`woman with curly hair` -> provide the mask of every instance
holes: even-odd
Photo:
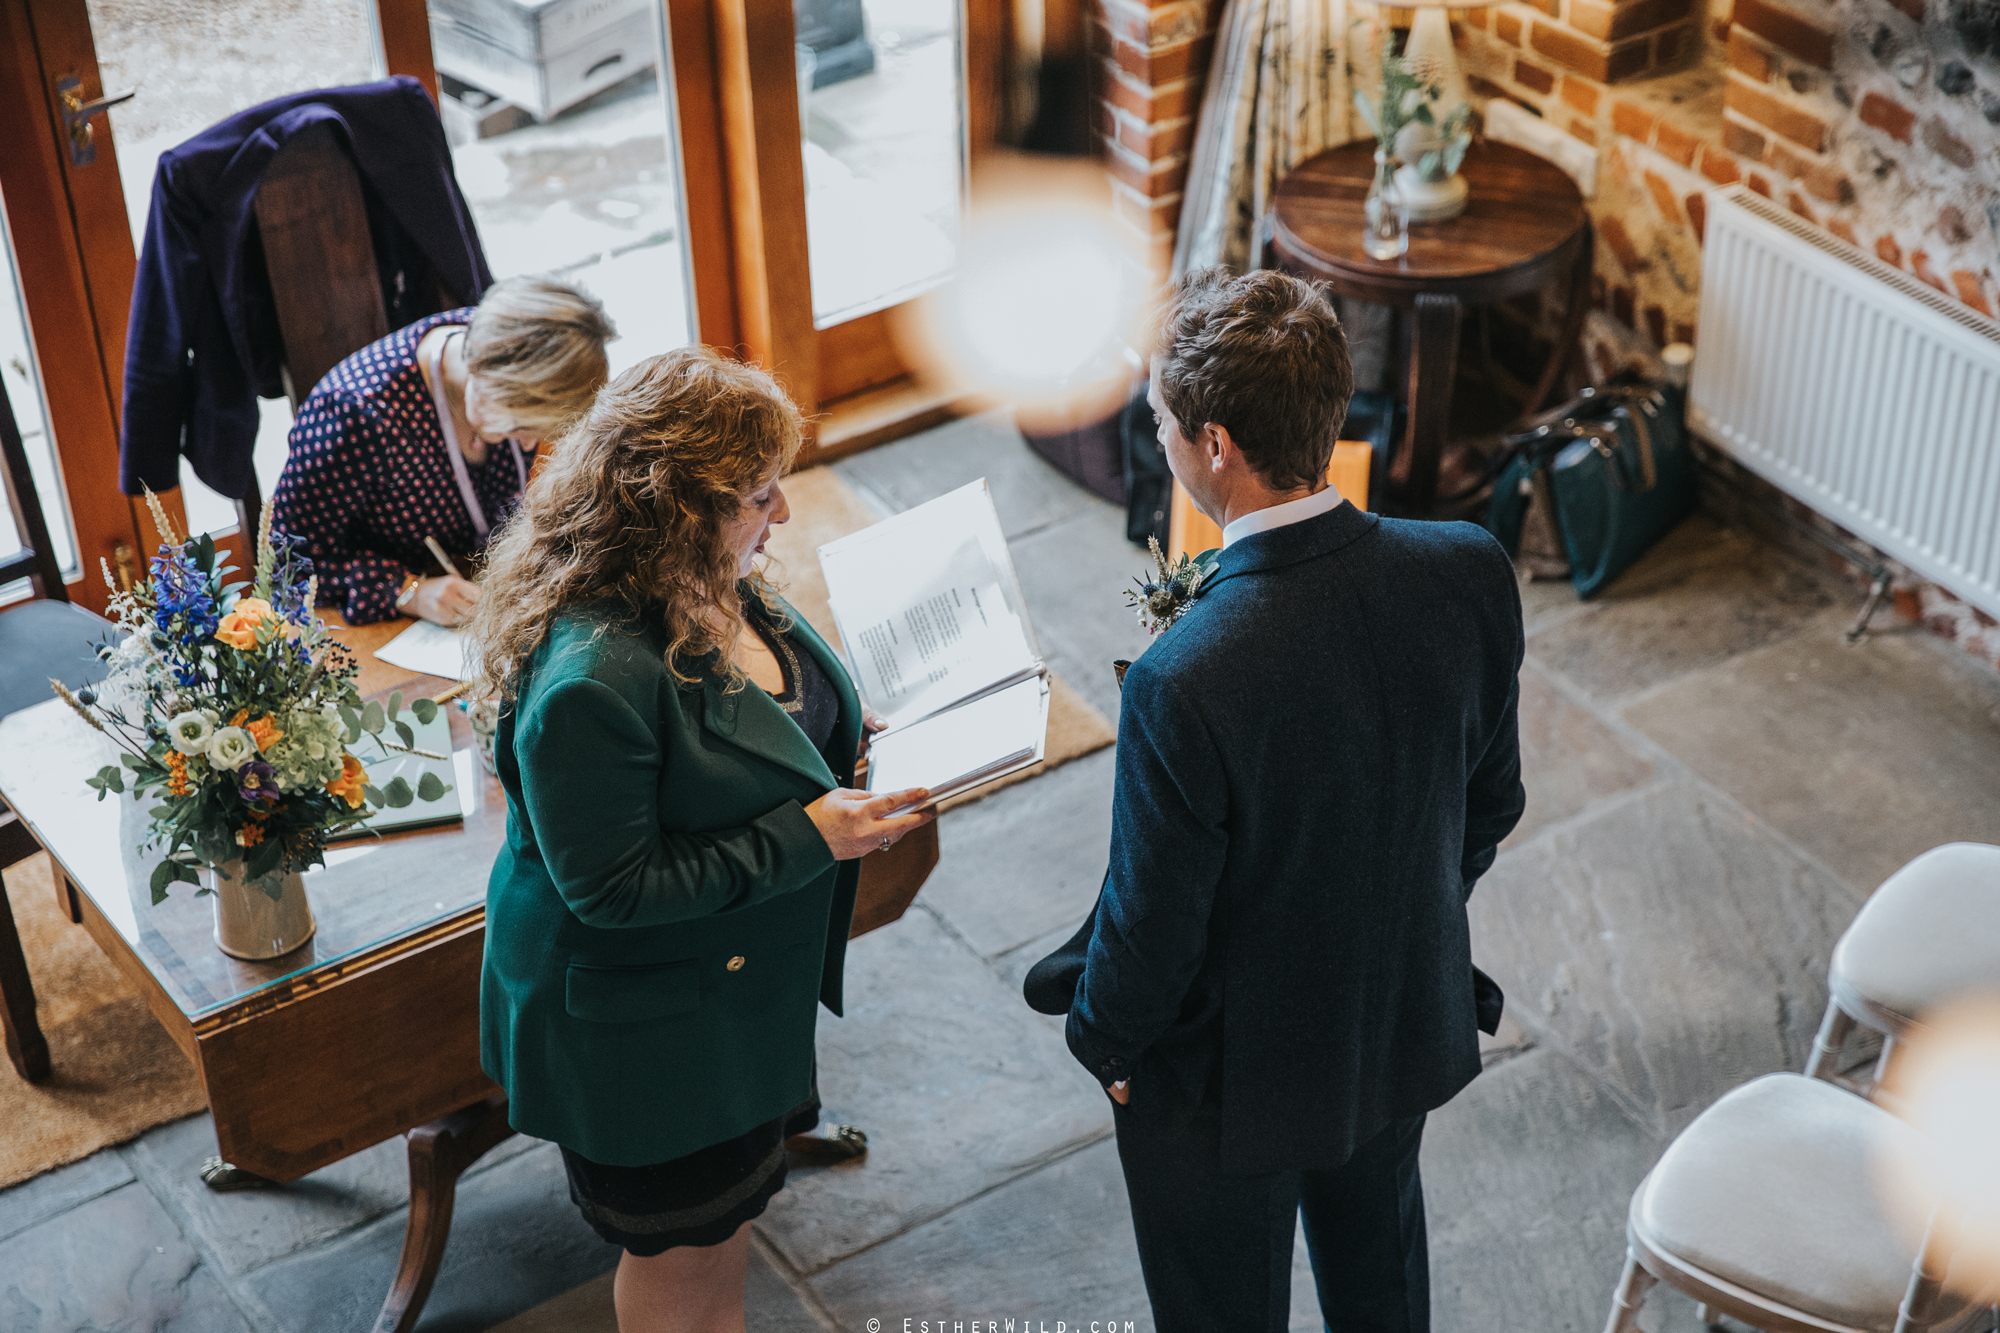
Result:
[[[597,1233],[625,1248],[613,1286],[620,1330],[741,1330],[749,1223],[784,1183],[786,1127],[796,1110],[812,1111],[816,1004],[840,1013],[842,969],[860,858],[930,821],[921,789],[876,796],[850,788],[865,719],[840,661],[752,566],[772,528],[790,517],[780,480],[801,445],[799,414],[766,373],[694,347],[657,356],[620,375],[565,438],[495,542],[470,630],[480,649],[484,688],[504,700],[495,757],[509,805],[508,838],[490,878],[481,1007],[483,1067],[508,1092],[513,1127],[560,1144],[574,1200]]]

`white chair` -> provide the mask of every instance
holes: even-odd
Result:
[[[1605,1333],[1636,1333],[1642,1301],[1657,1281],[1697,1300],[1704,1323],[1728,1315],[1767,1333],[1972,1333],[1992,1327],[1992,1309],[1941,1287],[1950,1259],[1937,1245],[1917,1246],[1892,1226],[1878,1201],[1873,1171],[1878,1154],[1917,1132],[1879,1106],[1827,1082],[1783,1072],[1759,1078],[1728,1093],[1683,1130],[1635,1192],[1628,1215],[1628,1253]]]
[[[1928,1010],[1958,995],[2000,988],[2000,847],[1977,843],[1951,843],[1919,855],[1887,879],[1868,900],[1835,947],[1829,971],[1829,1001],[1807,1068],[1807,1076],[1845,1083],[1837,1074],[1840,1051],[1858,1021],[1885,1034],[1885,1043],[1870,1083],[1854,1089],[1866,1093],[1885,1078],[1898,1041]]]

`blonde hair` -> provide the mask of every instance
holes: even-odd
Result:
[[[598,300],[562,283],[543,277],[512,277],[496,283],[485,293],[467,328],[464,350],[468,372],[479,376],[482,389],[521,426],[552,437],[589,408],[592,398],[609,377],[605,345],[617,332]]]
[[[492,697],[515,698],[524,666],[561,614],[586,603],[610,601],[632,615],[658,614],[667,631],[666,663],[677,679],[693,684],[706,673],[741,687],[726,651],[742,629],[737,554],[724,543],[723,526],[740,515],[744,497],[788,468],[802,445],[801,415],[769,374],[700,346],[663,353],[630,368],[604,389],[531,482],[518,509],[491,544],[481,597],[469,625],[484,673],[477,687]],[[748,590],[768,607],[776,594],[755,575]]]

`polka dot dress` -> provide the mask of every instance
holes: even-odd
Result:
[[[425,317],[354,353],[328,373],[299,408],[289,438],[289,456],[273,495],[275,528],[301,538],[318,574],[318,603],[338,608],[355,625],[395,617],[395,599],[408,573],[426,577],[444,573],[423,543],[429,534],[455,558],[472,556],[484,547],[456,485],[436,408],[418,366],[417,344],[433,327],[469,323],[472,308]],[[509,448],[490,448],[486,463],[467,468],[491,531],[497,531],[520,497],[519,475]]]

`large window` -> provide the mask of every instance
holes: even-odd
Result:
[[[588,291],[602,301],[621,334],[609,351],[614,374],[643,358],[690,341],[690,308],[668,55],[658,7],[641,0],[610,0],[599,4],[535,5],[502,0],[431,0],[428,17],[444,115],[459,183],[470,204],[495,277],[541,272]]]
[[[813,306],[816,326],[824,328],[917,296],[949,276],[953,262],[965,179],[960,7],[956,0],[797,0],[797,16]]]
[[[229,115],[275,97],[312,88],[364,82],[380,77],[381,64],[372,9],[364,0],[211,0],[199,6],[162,4],[155,0],[86,0],[103,86],[138,95],[109,113],[135,249],[142,248],[157,161],[161,154]],[[262,400],[254,464],[264,494],[270,494],[284,462],[292,414],[287,400]],[[182,497],[192,530],[215,532],[236,526],[234,502],[213,492],[186,467],[182,468]]]

